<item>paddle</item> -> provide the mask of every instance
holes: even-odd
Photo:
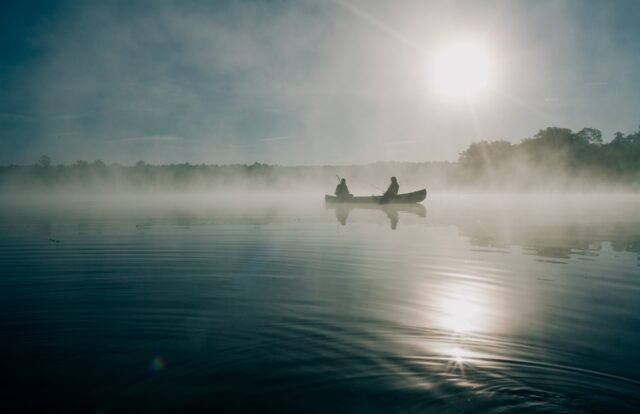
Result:
[[[384,190],[383,190],[377,186],[376,186],[354,176],[355,179],[360,182],[376,189],[384,193],[386,191]]]
[[[380,188],[379,187],[369,183],[355,176],[353,176],[353,178],[362,183],[374,188],[383,193],[383,197],[386,191]],[[341,181],[341,177],[340,176],[336,174],[336,176],[339,182]]]

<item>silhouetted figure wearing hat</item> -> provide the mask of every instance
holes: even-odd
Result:
[[[344,198],[351,197],[351,195],[347,186],[346,181],[344,178],[342,178],[336,188],[334,193],[336,197],[340,198]]]
[[[391,177],[391,183],[386,191],[383,196],[382,201],[386,202],[391,198],[397,195],[399,190],[399,185],[397,181],[396,177]]]

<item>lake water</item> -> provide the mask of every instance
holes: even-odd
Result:
[[[488,196],[430,195],[422,208],[327,210],[320,197],[277,202],[265,194],[258,200],[246,196],[218,201],[212,198],[141,197],[131,201],[3,202],[0,217],[0,318],[4,392],[2,412],[25,411],[107,413],[130,412],[298,412],[302,413],[451,412],[638,412],[640,405],[640,196]]]

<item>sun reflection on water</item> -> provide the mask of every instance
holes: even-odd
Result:
[[[464,357],[465,351],[461,348],[456,346],[454,347],[449,349],[448,353],[450,354],[451,360],[457,364],[461,365],[464,361],[463,355]]]
[[[503,302],[493,292],[491,288],[474,283],[470,284],[446,281],[438,290],[432,301],[432,311],[431,326],[437,329],[444,334],[436,343],[432,343],[430,348],[446,362],[444,368],[447,373],[459,379],[467,379],[467,369],[472,368],[479,368],[478,364],[486,367],[485,361],[487,356],[485,352],[488,338],[500,330],[497,307]]]
[[[442,328],[452,332],[460,334],[485,331],[489,328],[488,323],[488,300],[477,289],[473,289],[457,286],[449,290],[448,294],[442,296],[437,306],[438,316],[438,325]]]

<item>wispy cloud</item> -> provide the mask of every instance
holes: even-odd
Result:
[[[55,138],[66,137],[80,136],[80,133],[75,131],[63,131],[61,132],[53,132],[47,135],[47,136]]]
[[[636,125],[638,103],[633,91],[637,64],[632,45],[612,41],[619,26],[589,24],[596,11],[622,7],[594,3],[591,14],[574,13],[583,4],[570,6],[564,2],[455,2],[334,0],[330,2],[276,2],[267,6],[261,1],[226,2],[142,0],[145,7],[132,7],[116,2],[65,2],[61,11],[32,33],[41,54],[21,70],[0,101],[0,133],[25,142],[19,146],[1,138],[0,160],[35,159],[44,151],[62,158],[97,158],[125,161],[137,157],[171,162],[178,159],[194,162],[234,162],[247,159],[271,160],[283,163],[353,163],[386,160],[454,159],[474,138],[478,123],[487,137],[523,137],[549,124],[577,128],[587,124],[612,133],[613,123]],[[496,65],[493,89],[477,105],[476,123],[464,104],[442,102],[429,85],[429,53],[456,36],[480,36],[490,45]],[[79,136],[68,136],[51,131],[77,131]]]
[[[264,138],[260,139],[260,141],[267,142],[279,141],[292,139],[294,137],[290,136],[278,136],[276,137]]]
[[[47,119],[52,120],[62,120],[60,121],[67,120],[74,120],[81,119],[87,117],[87,115],[81,114],[76,114],[70,113],[68,114],[61,114],[51,115],[47,116]]]
[[[424,141],[416,139],[410,139],[408,140],[404,140],[390,141],[385,143],[385,144],[390,146],[399,145],[407,145],[419,143]]]
[[[29,122],[34,120],[34,117],[29,115],[13,113],[0,113],[0,121],[25,122]]]
[[[153,135],[149,136],[143,136],[139,137],[125,138],[112,141],[119,144],[127,144],[150,143],[170,143],[183,140],[184,138],[179,136],[161,135]]]

